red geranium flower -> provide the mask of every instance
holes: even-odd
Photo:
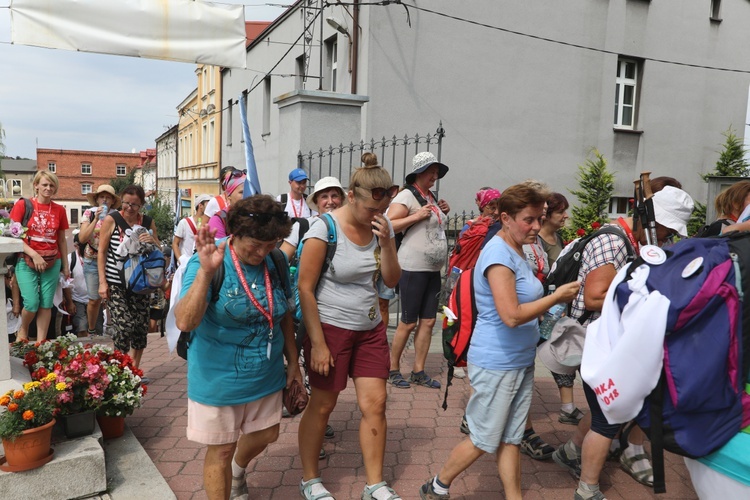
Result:
[[[595,230],[600,228],[601,226],[601,225],[598,221],[594,221],[591,225],[591,227]]]
[[[583,229],[578,229],[576,232],[576,234],[580,237],[582,237],[586,235],[586,231]]]

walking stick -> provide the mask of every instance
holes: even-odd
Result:
[[[648,223],[647,240],[648,244],[658,245],[658,242],[656,232],[656,223],[653,200],[653,193],[650,184],[650,172],[642,172],[640,178],[643,191],[643,195],[645,199],[645,209]]]

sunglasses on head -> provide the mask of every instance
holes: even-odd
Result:
[[[391,199],[397,195],[399,189],[399,185],[394,185],[389,188],[378,187],[372,188],[366,188],[356,185],[354,186],[369,191],[373,200],[380,201],[384,199],[386,195]]]
[[[289,215],[285,212],[263,213],[255,213],[249,212],[245,210],[238,210],[238,215],[245,217],[250,217],[261,225],[265,225],[269,223],[272,219],[275,219],[282,223],[286,223],[289,219]]]

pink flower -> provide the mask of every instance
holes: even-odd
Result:
[[[20,222],[12,221],[9,227],[9,232],[11,237],[17,238],[21,237],[24,233],[26,229],[22,226]]]

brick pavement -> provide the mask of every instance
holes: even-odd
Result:
[[[187,421],[186,366],[182,359],[168,353],[165,340],[152,333],[142,363],[146,374],[152,380],[144,405],[127,419],[127,423],[179,499],[183,500],[207,498],[202,486],[202,470],[205,447],[187,440],[184,433]],[[468,381],[455,379],[450,391],[447,411],[441,409],[443,391],[419,387],[408,389],[388,388],[388,434],[385,458],[384,477],[405,500],[418,499],[418,489],[427,478],[437,473],[453,447],[464,438],[458,428],[469,393]],[[358,441],[359,412],[357,408],[352,382],[341,395],[330,421],[336,433],[334,438],[325,441],[324,447],[330,456],[320,463],[325,486],[339,499],[358,499],[364,486],[365,474]],[[298,486],[301,476],[301,464],[297,448],[297,431],[300,417],[282,419],[280,438],[249,465],[250,498],[282,500],[299,498]],[[577,482],[551,460],[539,462],[522,455],[522,485],[525,499],[571,499]],[[557,388],[546,370],[538,367],[531,413],[536,431],[551,444],[556,446],[566,441],[574,427],[557,423],[559,404]],[[470,499],[502,498],[502,489],[494,459],[485,455],[456,479],[451,488],[451,497]],[[607,462],[601,478],[601,488],[610,500],[657,498],[650,489],[635,482],[615,463]],[[666,454],[667,493],[658,498],[696,499],[682,457]],[[442,355],[434,342],[427,363],[426,371],[444,382],[445,373]],[[404,372],[412,365],[413,351],[407,347],[402,365]],[[581,409],[586,409],[582,389],[575,387],[575,399]]]

